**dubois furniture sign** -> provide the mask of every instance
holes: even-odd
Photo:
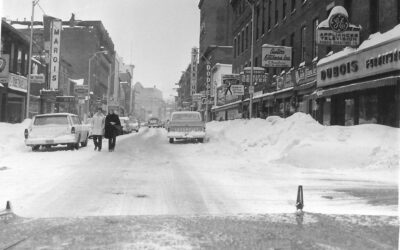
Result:
[[[317,65],[317,86],[321,87],[347,81],[389,72],[399,70],[400,68],[400,36],[376,46],[357,51],[346,56],[329,62],[323,63]]]

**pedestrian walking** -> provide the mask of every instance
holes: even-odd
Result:
[[[109,114],[106,116],[105,121],[105,138],[108,138],[109,150],[111,152],[113,152],[115,148],[116,142],[116,138],[119,134],[120,129],[121,127],[121,123],[119,117],[113,109],[110,109]]]
[[[102,138],[104,134],[105,124],[105,117],[102,112],[102,108],[98,108],[96,113],[93,115],[91,123],[92,133],[94,145],[95,146],[94,150],[96,150],[101,151],[102,147]]]

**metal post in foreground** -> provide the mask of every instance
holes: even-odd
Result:
[[[34,13],[34,9],[35,5],[40,1],[38,0],[33,0],[32,3],[31,23],[30,28],[30,41],[29,48],[28,67],[27,86],[27,91],[26,110],[26,118],[29,118],[29,114],[30,98],[30,90],[31,78],[30,80],[31,74],[31,66],[32,62],[31,57],[32,59],[33,40],[33,31]]]

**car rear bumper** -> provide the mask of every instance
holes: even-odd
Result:
[[[182,139],[199,138],[205,138],[206,134],[205,132],[197,131],[194,131],[190,132],[168,132],[167,137],[170,138]]]
[[[53,138],[31,138],[25,139],[25,144],[26,146],[45,145],[65,144],[77,143],[77,138],[74,137],[76,136],[61,136],[63,137]]]

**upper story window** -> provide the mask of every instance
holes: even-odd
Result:
[[[291,0],[291,12],[293,12],[294,11],[296,6],[295,7],[296,3],[296,0]]]
[[[267,23],[268,27],[268,30],[272,29],[271,28],[271,16],[272,10],[271,12],[272,4],[272,0],[269,0],[268,7],[268,25]]]
[[[301,60],[302,62],[305,61],[306,57],[306,26],[302,26],[304,27],[301,27],[301,34],[300,32],[301,38]]]
[[[249,26],[246,26],[245,35],[245,49],[248,49],[249,45],[249,37],[250,39],[249,32]]]
[[[286,9],[287,3],[286,5],[286,0],[283,0],[282,11],[282,19],[285,19],[286,17]]]
[[[319,23],[318,17],[317,19],[316,17],[313,21],[313,26],[312,30],[313,34],[313,44],[312,42],[313,47],[312,51],[313,57],[314,58],[318,56],[318,46],[316,42],[316,30]]]
[[[22,69],[23,69],[22,60],[22,50],[19,48],[18,47],[17,54],[17,68],[16,72],[20,74],[23,74]]]
[[[278,22],[278,16],[279,18],[278,13],[278,0],[275,0],[275,24],[279,23]]]
[[[370,8],[370,25],[371,33],[375,33],[379,31],[379,1],[377,0],[370,0],[369,6]]]

